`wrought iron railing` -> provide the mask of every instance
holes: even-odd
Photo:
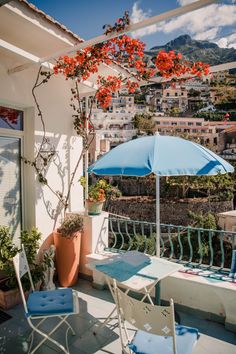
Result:
[[[161,257],[163,257],[176,262],[180,262],[191,268],[197,268],[210,270],[216,272],[228,273],[231,263],[232,253],[236,239],[236,232],[228,232],[220,230],[215,230],[191,227],[187,226],[181,226],[161,224]],[[116,252],[121,252],[129,250],[136,250],[153,255],[155,254],[156,223],[130,220],[109,216],[109,250]]]

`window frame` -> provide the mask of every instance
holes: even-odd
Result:
[[[20,138],[20,157],[25,156],[31,160],[33,160],[34,154],[34,142],[35,138],[34,131],[34,112],[35,112],[33,107],[26,107],[19,105],[12,104],[0,99],[0,105],[4,107],[19,110],[23,112],[23,130],[17,130],[4,128],[0,128],[0,136],[12,138]],[[21,197],[21,229],[30,228],[35,225],[35,201],[36,203],[35,194],[35,174],[31,166],[25,164],[21,159],[20,163]]]

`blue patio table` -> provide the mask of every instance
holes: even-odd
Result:
[[[138,292],[143,294],[141,301],[144,301],[147,297],[151,304],[153,304],[153,302],[150,294],[160,281],[168,276],[181,269],[183,269],[183,265],[176,263],[154,256],[148,256],[136,251],[129,251],[123,254],[112,256],[93,267],[104,274],[109,288],[113,278],[116,280],[118,286],[126,289],[126,294],[130,291]],[[114,312],[115,312],[116,308],[114,308],[105,321],[99,328],[100,329],[110,321]],[[156,294],[156,303],[160,304],[160,294]]]

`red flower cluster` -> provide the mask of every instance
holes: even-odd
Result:
[[[126,88],[127,88],[129,93],[135,93],[136,89],[139,87],[139,83],[137,82],[133,82],[135,81],[128,80],[126,84]]]
[[[101,189],[99,189],[98,197],[98,201],[105,201],[106,199],[106,197],[104,189],[99,188]]]
[[[99,103],[102,108],[107,108],[109,105],[112,98],[112,93],[116,92],[121,88],[121,84],[122,82],[120,78],[115,76],[109,76],[105,79],[104,77],[99,76],[97,82],[99,86],[99,88],[96,94],[96,97]]]
[[[54,74],[62,73],[67,78],[76,78],[78,82],[89,79],[90,75],[98,72],[98,68],[101,63],[110,64],[114,62],[125,65],[126,67],[135,69],[134,75],[139,81],[148,80],[156,74],[168,78],[178,78],[186,74],[195,75],[199,77],[209,73],[209,65],[200,62],[192,63],[185,61],[180,53],[160,51],[157,56],[155,61],[155,65],[158,71],[146,67],[146,64],[143,59],[144,55],[145,44],[139,40],[129,37],[125,34],[92,47],[85,48],[83,51],[78,51],[75,57],[71,58],[67,56],[60,58],[54,68]],[[119,90],[122,82],[120,78],[109,76],[107,79],[99,77],[98,82],[99,88],[96,97],[102,107],[107,108],[112,98],[112,94]],[[139,86],[138,82],[127,80],[123,80],[130,93],[134,93]]]
[[[183,60],[182,54],[178,53],[175,53],[175,51],[166,52],[161,50],[156,57],[155,64],[158,70],[160,75],[167,78],[174,77],[179,77],[187,73],[193,75],[202,76],[203,74],[206,75],[209,73],[209,65],[201,62],[191,63],[187,61]]]
[[[111,60],[108,55],[108,49],[103,45],[97,45],[97,46],[85,48],[83,51],[78,51],[75,57],[71,58],[67,56],[61,57],[59,59],[54,67],[54,74],[62,73],[66,78],[77,78],[78,81],[87,80],[91,74],[98,72],[98,66],[102,63],[110,64]]]

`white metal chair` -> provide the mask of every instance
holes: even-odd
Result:
[[[27,320],[30,326],[33,330],[30,335],[31,341],[27,352],[32,354],[47,340],[53,343],[63,351],[64,353],[69,354],[67,335],[70,328],[74,336],[75,332],[67,320],[68,316],[74,314],[78,314],[78,298],[75,291],[70,288],[64,288],[48,291],[36,291],[33,282],[25,252],[22,245],[22,250],[13,259],[14,266],[16,274]],[[64,346],[50,336],[64,323],[67,325],[66,338],[66,349]],[[45,320],[53,317],[57,317],[59,321],[55,327],[48,333],[44,332],[39,328]],[[21,279],[27,272],[28,274],[32,291],[29,295],[27,300],[26,300],[22,284]],[[34,338],[34,333],[36,332],[44,337],[37,345],[31,350]],[[40,320],[37,324],[32,323],[35,320]]]
[[[173,300],[170,301],[170,306],[157,306],[139,301],[139,300],[132,298],[127,294],[119,289],[115,281],[110,287],[116,303],[118,316],[121,343],[123,353],[150,354],[190,354],[198,338],[198,330],[194,328],[183,326],[175,323],[174,314],[174,307]],[[126,324],[127,322],[135,328],[129,329],[128,331]]]

